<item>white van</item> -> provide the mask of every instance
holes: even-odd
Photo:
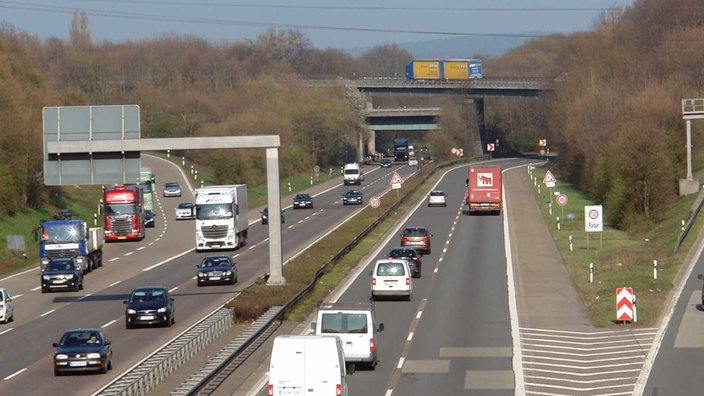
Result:
[[[344,356],[344,351],[340,337],[332,335],[281,335],[274,339],[270,361],[268,377],[269,376],[268,395],[299,395],[304,396],[335,395],[348,396],[348,389]]]
[[[349,364],[362,364],[373,370],[377,363],[376,331],[381,332],[385,329],[383,323],[377,325],[374,312],[374,304],[369,302],[361,302],[359,303],[322,303],[318,308],[316,319],[311,325],[311,332],[316,335],[335,335],[341,338],[345,355],[345,361]]]
[[[382,259],[377,260],[371,273],[372,278],[371,287],[371,293],[372,299],[376,300],[383,297],[401,297],[409,301],[412,299],[412,282],[410,269],[406,260],[394,259]]]
[[[364,180],[364,176],[358,163],[347,163],[343,168],[343,179],[344,185],[348,185],[355,184],[361,185],[362,181]]]

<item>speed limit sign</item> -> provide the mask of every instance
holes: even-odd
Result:
[[[377,196],[372,196],[369,201],[369,205],[373,208],[378,208],[381,204],[380,198]]]
[[[568,203],[568,197],[564,194],[559,194],[556,198],[557,205],[564,206]]]

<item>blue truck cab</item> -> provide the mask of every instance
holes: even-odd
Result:
[[[85,273],[102,266],[102,247],[104,243],[103,228],[88,228],[84,220],[53,220],[41,221],[35,233],[35,238],[39,244],[40,268],[44,270],[49,261],[58,258],[75,258]]]

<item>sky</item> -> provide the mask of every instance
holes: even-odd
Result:
[[[253,40],[268,29],[300,31],[309,39],[314,47],[324,49],[370,48],[378,45],[407,43],[465,36],[538,36],[553,33],[569,33],[593,29],[595,18],[607,9],[632,5],[635,0],[344,0],[199,0],[48,0],[0,1],[0,21],[37,37],[67,39],[74,9],[84,10],[88,18],[88,26],[94,43],[108,41],[113,43],[154,39],[164,35],[187,35],[200,37],[215,43]]]

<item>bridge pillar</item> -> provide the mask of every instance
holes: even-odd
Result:
[[[376,147],[375,139],[376,137],[376,133],[375,131],[370,129],[369,132],[369,138],[367,142],[367,152],[372,156],[376,155],[375,147]]]

